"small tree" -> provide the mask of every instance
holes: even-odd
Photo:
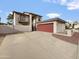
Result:
[[[73,21],[75,22],[67,23],[66,24],[66,29],[74,29],[75,25],[79,24],[78,23],[78,21]]]
[[[73,25],[75,25],[79,24],[79,22],[77,21],[72,22],[75,24]]]
[[[65,25],[65,29],[70,29],[71,25],[70,23],[66,23]]]
[[[12,25],[13,23],[13,14],[9,14],[7,18],[8,21],[7,24]]]

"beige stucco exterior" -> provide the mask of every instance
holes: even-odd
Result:
[[[73,27],[75,28],[79,28],[79,24],[78,24]]]
[[[53,24],[54,22],[54,33],[58,33],[62,32],[62,34],[65,30],[65,23],[61,23],[61,22],[54,21]]]
[[[20,15],[19,15],[15,13],[14,14],[13,25],[19,25],[18,22]]]
[[[20,14],[19,13],[15,12],[13,14],[15,16],[13,17],[13,25],[14,25],[14,27],[16,27],[19,26],[19,28],[22,27],[22,29],[25,29],[26,28],[26,32],[28,30],[28,31],[32,31],[32,26],[34,24],[36,25],[36,22],[40,21],[41,20],[41,17],[37,15],[34,15],[29,13],[24,13],[23,15],[25,15],[25,19],[24,19],[24,17],[23,17],[20,15],[21,13]],[[26,22],[30,23],[28,25],[23,25],[18,22],[21,20],[21,22],[24,21],[24,24]],[[35,21],[35,23],[32,22]],[[23,20],[26,20],[26,21]],[[22,26],[24,26],[22,27]],[[40,19],[40,20],[39,19]],[[24,28],[23,28],[24,27]]]
[[[60,22],[56,21],[52,21],[54,22],[45,22],[37,23],[37,26],[39,24],[43,24],[54,23],[52,24],[53,26],[53,33],[64,33],[65,31],[65,23]]]

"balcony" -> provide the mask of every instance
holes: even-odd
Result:
[[[25,19],[21,19],[20,21],[19,19],[19,22],[23,22],[24,23],[29,22],[29,21]]]

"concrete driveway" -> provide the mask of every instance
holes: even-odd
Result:
[[[6,35],[4,34],[0,34],[0,46],[3,41]]]
[[[54,35],[53,37],[51,33],[41,32],[36,32],[38,31],[34,32],[28,32],[19,34],[7,35],[4,40],[0,48],[0,59],[75,59],[76,57],[76,51],[77,45],[69,43],[70,42],[67,42],[60,40],[57,38],[54,37]]]

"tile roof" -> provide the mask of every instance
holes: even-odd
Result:
[[[52,18],[47,20],[46,20],[38,22],[38,23],[47,22],[51,22],[56,21],[64,23],[66,23],[66,21],[59,18]]]
[[[24,14],[27,13],[38,16],[42,17],[42,16],[35,13],[29,12],[23,12]]]
[[[36,16],[43,17],[39,15],[34,13],[28,12],[22,12],[24,13],[21,12],[13,11],[13,13],[15,13],[23,15],[28,15],[26,14],[25,13],[31,14]]]
[[[26,15],[26,14],[19,12],[13,11],[13,15],[15,13],[22,15]]]

